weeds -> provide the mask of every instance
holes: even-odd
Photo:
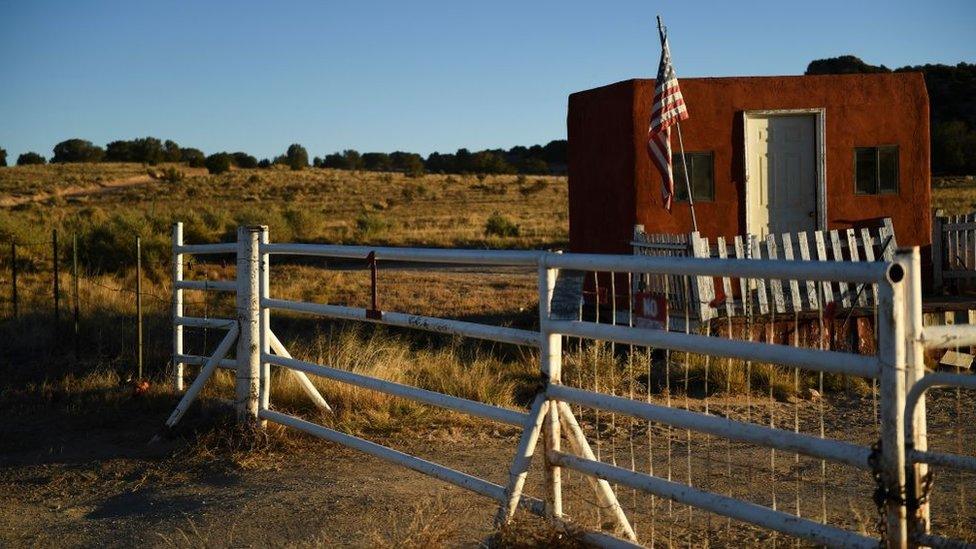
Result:
[[[520,227],[508,218],[495,211],[487,220],[485,226],[485,236],[511,237],[516,237],[520,235]]]

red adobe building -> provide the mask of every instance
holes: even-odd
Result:
[[[917,72],[882,74],[766,77],[684,78],[679,81],[691,117],[681,124],[700,233],[706,237],[777,233],[876,226],[881,218],[891,217],[899,246],[928,245],[931,239],[930,192],[929,107],[923,76]],[[687,202],[676,201],[670,214],[662,206],[660,176],[648,156],[645,144],[655,81],[637,78],[570,95],[568,116],[570,227],[570,246],[573,252],[630,253],[633,225],[643,223],[648,233],[689,233],[693,227]],[[671,133],[679,197],[686,195],[676,132]]]

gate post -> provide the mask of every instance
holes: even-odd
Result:
[[[906,361],[904,309],[904,269],[898,262],[889,268],[887,280],[878,282],[878,324],[877,328],[879,373],[881,395],[880,402],[881,435],[880,446],[880,472],[885,491],[884,512],[886,521],[886,543],[888,548],[899,549],[907,547],[907,511],[905,503],[906,471],[904,422]]]
[[[260,318],[260,354],[269,355],[271,351],[270,334],[270,309],[263,306],[262,300],[269,297],[270,284],[269,259],[269,254],[263,252],[259,253],[260,261],[260,285],[258,299]],[[270,363],[261,359],[259,388],[260,386],[259,411],[268,410],[270,405],[271,375]],[[260,235],[260,245],[267,245],[269,241],[268,227],[263,226]],[[266,428],[267,420],[259,419],[260,428]]]
[[[184,391],[184,382],[183,375],[184,365],[178,357],[183,354],[183,326],[176,321],[183,316],[183,290],[178,286],[183,279],[183,256],[178,250],[183,244],[183,222],[175,222],[172,231],[172,290],[173,342],[172,349],[173,355],[172,359],[173,371],[173,388],[178,393]]]
[[[552,299],[558,273],[557,269],[548,268],[543,259],[539,266],[538,277],[540,328],[540,363],[542,375],[546,384],[561,383],[562,335],[551,333],[548,326],[551,312]],[[561,482],[561,469],[549,461],[550,452],[558,452],[560,448],[560,427],[558,405],[556,401],[549,401],[548,418],[543,422],[545,454],[545,480],[546,488],[545,507],[546,515],[551,518],[562,518]]]
[[[901,252],[896,257],[906,269],[905,303],[907,336],[907,359],[906,392],[925,375],[924,348],[921,339],[923,329],[922,314],[922,297],[920,256],[918,247],[914,247],[907,251]],[[927,480],[928,464],[908,461],[907,466],[908,477],[907,481],[909,522],[908,527],[909,535],[913,538],[917,535],[929,534],[930,526],[930,509],[927,501],[919,502],[919,498],[924,496]],[[927,424],[925,396],[923,391],[914,410],[911,440],[906,440],[906,460],[910,459],[911,450],[927,451]]]
[[[253,423],[257,421],[259,405],[259,378],[261,366],[261,326],[259,297],[260,293],[260,255],[259,251],[260,235],[265,226],[244,226],[238,228],[236,281],[237,287],[236,307],[240,332],[237,343],[237,359],[235,405],[239,422]]]

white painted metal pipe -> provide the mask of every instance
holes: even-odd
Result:
[[[237,321],[232,319],[190,317],[182,316],[174,319],[174,324],[180,326],[199,328],[224,329],[229,329],[234,326],[237,326]]]
[[[173,428],[189,408],[215,370],[239,336],[239,328],[235,325],[228,332],[218,345],[214,354],[206,362],[198,375],[187,389],[180,401],[165,423],[166,427]]]
[[[539,316],[542,332],[539,337],[540,347],[540,368],[543,377],[547,380],[547,384],[559,383],[561,376],[562,348],[562,337],[545,329],[551,316],[552,301],[558,270],[538,267]],[[557,518],[562,516],[562,494],[561,471],[559,467],[551,463],[546,458],[544,470],[546,512],[547,516]],[[550,451],[558,451],[560,447],[560,431],[559,416],[555,401],[551,401],[548,412],[548,417],[544,424],[544,444],[547,456]]]
[[[172,309],[171,314],[174,322],[173,327],[172,357],[173,369],[173,387],[176,392],[182,392],[184,388],[184,363],[177,358],[183,354],[183,326],[175,321],[183,316],[183,292],[178,285],[183,279],[183,256],[177,251],[183,244],[183,226],[180,221],[173,224],[172,235],[172,266]]]
[[[270,295],[270,270],[269,255],[260,252],[259,257],[259,284],[258,288],[260,347],[260,354],[270,354],[272,345],[271,340],[272,336],[270,328],[270,310],[260,305],[261,299]],[[259,410],[266,410],[270,408],[271,377],[270,363],[261,360],[259,378]],[[263,226],[259,236],[259,246],[268,244],[268,228]],[[267,421],[259,417],[259,426],[265,429]],[[299,384],[307,391],[304,385]]]
[[[500,505],[495,521],[495,526],[500,526],[510,520],[515,514],[518,502],[522,495],[524,484],[538,441],[544,419],[549,409],[549,403],[543,395],[537,395],[530,408],[528,418],[532,421],[524,424],[514,458],[510,466],[505,502]]]
[[[187,280],[181,280],[176,282],[176,287],[180,289],[187,290],[216,291],[234,292],[237,291],[237,284],[235,281]]]
[[[355,449],[373,456],[408,468],[490,498],[500,503],[505,502],[505,488],[501,486],[445,466],[424,460],[367,440],[340,432],[281,413],[269,410],[262,410],[261,415],[264,419],[297,429],[317,437]],[[541,514],[543,505],[542,501],[523,495],[520,500],[520,506],[537,514]]]
[[[897,252],[896,259],[906,271],[904,306],[907,350],[906,357],[906,385],[910,388],[925,375],[923,334],[921,266],[918,246],[909,250]],[[909,537],[929,533],[931,520],[929,502],[918,497],[925,488],[928,467],[926,463],[912,462],[912,454],[916,451],[927,451],[926,404],[924,394],[919,397],[917,407],[920,413],[913,418],[907,403],[905,416],[906,426],[906,458],[909,463],[911,477],[906,480],[908,489],[913,497],[909,498],[908,521]]]
[[[262,299],[262,306],[272,309],[286,310],[342,319],[362,321],[423,330],[527,346],[539,346],[539,333],[533,331],[474,323],[470,322],[394,312],[383,312],[380,320],[368,318],[364,309],[343,306],[300,302],[277,299]]]
[[[630,344],[734,358],[743,360],[769,363],[831,373],[843,373],[864,377],[877,377],[879,369],[877,360],[873,357],[833,351],[793,347],[789,345],[771,344],[692,334],[570,320],[549,321],[545,329],[565,335]]]
[[[947,349],[970,346],[976,346],[976,325],[970,324],[956,324],[952,325],[926,326],[922,330],[920,339],[923,346],[927,349]]]
[[[680,409],[559,385],[550,385],[547,390],[547,396],[552,399],[627,415],[680,428],[714,435],[720,437],[793,452],[843,463],[865,470],[871,469],[868,460],[871,450],[851,443],[807,435],[788,430],[778,429]]]
[[[304,391],[318,408],[331,412],[333,411],[325,399],[304,372],[289,368],[285,369],[295,378]],[[270,348],[278,356],[291,359],[292,357],[288,351],[275,334],[269,330],[268,332],[270,343]]]
[[[195,355],[182,354],[175,357],[184,364],[199,365],[206,364],[210,357]],[[227,369],[236,369],[236,360],[232,359],[225,359],[220,360],[217,365],[218,368]]]
[[[906,347],[904,316],[904,284],[881,283],[877,285],[878,304],[876,328],[880,369],[879,384],[880,390],[879,407],[881,443],[881,476],[888,494],[885,504],[887,546],[892,549],[907,547],[907,508],[905,503],[906,487],[905,425]]]
[[[795,280],[830,281],[844,281],[868,283],[880,282],[892,276],[900,280],[902,275],[900,267],[889,263],[877,262],[832,262],[747,259],[724,259],[666,256],[645,256],[590,254],[557,254],[547,253],[540,260],[545,267],[590,271],[646,273],[701,276]]]
[[[528,418],[528,414],[475,401],[418,388],[304,361],[272,355],[265,355],[260,358],[272,364],[301,371],[345,383],[399,397],[449,409],[476,416],[520,427],[524,426]]]
[[[258,418],[260,384],[259,380],[261,361],[260,308],[259,239],[263,226],[238,227],[237,276],[237,287],[236,306],[240,330],[236,356],[238,363],[235,397],[238,420],[244,422],[257,422]]]
[[[203,255],[224,254],[235,254],[237,251],[237,243],[230,243],[203,244],[183,245],[177,247],[177,252],[183,254]]]
[[[909,450],[906,454],[909,461],[917,463],[927,464],[960,469],[965,469],[976,472],[976,457],[932,451],[932,450],[923,451],[915,450]]]
[[[798,537],[815,543],[838,547],[877,548],[877,540],[851,532],[745,501],[705,491],[679,483],[564,453],[555,453],[550,459],[564,467],[637,489],[715,513]]]
[[[473,265],[511,266],[537,266],[540,257],[546,253],[542,251],[494,250],[477,250],[429,248],[374,247],[310,244],[275,243],[262,246],[262,253],[357,259],[365,259],[370,253],[374,253],[377,260],[404,262],[418,262]]]
[[[943,388],[958,387],[976,390],[976,375],[968,374],[959,374],[944,372],[927,373],[914,382],[907,394],[905,401],[905,419],[906,439],[912,439],[914,435],[915,423],[914,419],[920,409],[919,404],[927,390],[934,388]]]
[[[600,508],[608,511],[615,521],[617,529],[622,532],[630,540],[636,542],[637,538],[636,534],[617,499],[614,491],[606,480],[592,476],[585,476],[596,495]],[[559,411],[559,419],[566,428],[567,438],[574,453],[588,460],[595,460],[596,458],[586,438],[585,434],[574,416],[570,407],[566,402],[559,401],[555,401]]]

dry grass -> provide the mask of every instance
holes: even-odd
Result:
[[[270,226],[272,240],[434,246],[542,248],[565,245],[568,233],[567,179],[560,177],[535,177],[524,183],[515,176],[489,176],[431,175],[415,178],[393,173],[353,172],[325,169],[308,169],[297,172],[283,169],[236,170],[217,176],[185,168],[186,178],[177,184],[156,180],[126,187],[99,189],[113,181],[145,175],[145,168],[137,164],[99,164],[95,165],[55,165],[0,169],[0,191],[23,197],[36,196],[44,200],[7,209],[0,221],[0,237],[9,234],[28,241],[58,225],[67,233],[88,231],[99,224],[130,232],[130,238],[140,231],[145,240],[159,237],[166,241],[172,221],[184,220],[186,240],[195,242],[216,241],[233,234],[238,224],[262,223]],[[485,236],[487,218],[499,210],[520,227],[519,236]],[[90,187],[93,192],[65,197],[56,193]]]

